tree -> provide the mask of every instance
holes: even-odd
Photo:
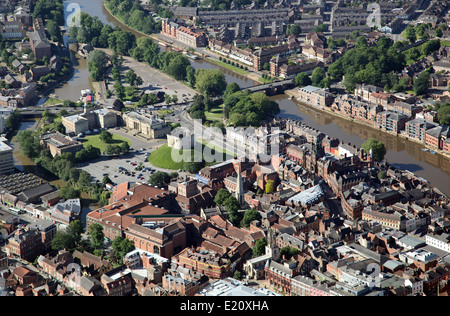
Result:
[[[275,190],[275,184],[274,180],[268,180],[266,183],[265,188],[265,192],[266,194],[270,194],[274,192]]]
[[[190,62],[188,58],[187,57],[180,54],[178,54],[173,58],[172,58],[167,66],[166,71],[169,75],[173,77],[177,80],[183,81],[186,80],[187,76],[187,67],[190,66]]]
[[[103,228],[100,224],[96,223],[94,223],[89,226],[89,234],[92,244],[92,246],[96,249],[100,249],[103,245],[104,239],[104,235]]]
[[[242,223],[245,227],[249,227],[251,223],[255,220],[261,220],[261,215],[258,211],[254,209],[250,209],[245,212],[244,215]]]
[[[32,131],[28,130],[24,130],[24,131],[19,132],[18,136],[20,151],[26,156],[30,158],[38,157],[41,150],[41,148],[38,140],[35,136],[34,138]]]
[[[239,86],[236,82],[231,82],[233,83],[228,84],[226,88],[224,93],[223,94],[223,99],[224,99],[236,92],[240,91],[241,90]]]
[[[227,189],[223,188],[221,188],[217,193],[214,199],[215,204],[219,206],[222,206],[227,199],[231,196],[231,194]]]
[[[62,250],[64,249],[69,250],[73,250],[75,247],[75,240],[72,235],[63,231],[57,231],[51,242],[51,245],[53,250]]]
[[[414,91],[417,96],[427,94],[430,86],[430,73],[427,71],[423,71],[414,82]]]
[[[325,71],[323,68],[319,67],[315,68],[312,74],[312,85],[319,87],[322,81],[325,77]]]
[[[265,248],[267,245],[267,240],[264,238],[259,238],[255,243],[255,244],[252,249],[252,256],[253,258],[261,256],[265,254]]]
[[[130,240],[129,239],[118,236],[113,240],[112,245],[113,250],[116,257],[121,261],[122,261],[124,256],[135,249],[134,243]]]
[[[222,94],[225,89],[227,85],[224,73],[222,71],[214,69],[197,69],[195,75],[196,87],[199,92],[204,95],[213,96],[217,96]]]
[[[376,161],[382,161],[384,158],[386,154],[386,149],[384,143],[381,142],[374,138],[369,138],[362,146],[365,152],[369,153],[372,149],[373,156]]]
[[[405,30],[403,35],[405,39],[409,40],[412,44],[413,43],[415,42],[417,38],[415,28],[414,30],[414,26],[410,25],[408,25],[408,26]]]
[[[189,162],[185,162],[184,166],[187,171],[193,174],[195,174],[199,172],[204,166],[204,162],[196,162],[193,161]]]
[[[88,54],[88,69],[90,73],[93,80],[95,81],[99,81],[103,79],[103,76],[106,70],[108,59],[106,53],[100,50],[94,50]]]
[[[171,179],[171,178],[166,172],[158,171],[151,175],[148,181],[148,184],[159,187],[165,187],[170,183]]]
[[[107,185],[105,184],[113,184],[113,181],[106,175],[105,175],[102,180],[102,185],[105,186]]]
[[[236,127],[241,126],[245,126],[246,124],[246,116],[240,113],[232,113],[229,118],[228,123],[228,125],[234,126]]]
[[[112,144],[108,144],[105,148],[104,153],[109,156],[117,156],[121,154],[122,154],[122,148],[118,145]]]
[[[69,225],[68,230],[67,228],[67,233],[71,235],[76,243],[79,243],[81,240],[81,236],[84,231],[84,227],[82,222],[79,220],[73,220]]]
[[[236,270],[233,276],[234,279],[238,280],[242,280],[242,273],[240,271]]]
[[[125,77],[125,82],[129,84],[130,85],[134,86],[137,78],[137,76],[133,69],[130,69],[130,70],[126,72]]]
[[[112,142],[113,138],[113,136],[110,132],[106,130],[102,130],[99,136],[100,140],[106,143],[108,143]]]
[[[284,258],[288,260],[290,259],[294,256],[300,253],[300,252],[297,248],[286,246],[280,249],[280,255],[286,257]]]
[[[237,227],[241,219],[241,214],[237,211],[239,211],[240,207],[239,201],[233,196],[229,196],[224,202],[224,205],[227,211],[228,215],[228,219]]]
[[[295,82],[296,86],[301,87],[302,87],[306,86],[311,85],[312,82],[311,79],[308,74],[307,74],[303,72],[298,74],[297,74],[294,80],[295,80]]]
[[[189,65],[186,69],[186,79],[189,83],[189,84],[193,89],[195,86],[196,82],[195,73],[195,69],[191,66]]]
[[[450,103],[447,103],[446,105],[440,106],[437,112],[438,112],[438,119],[440,123],[440,124],[449,126],[450,124]]]
[[[287,36],[291,35],[295,35],[295,36],[299,35],[302,31],[299,25],[294,24],[292,25],[288,25],[286,29],[286,34]]]
[[[78,190],[68,183],[67,183],[62,187],[60,189],[60,196],[61,198],[66,200],[69,199],[75,199],[80,197],[80,191]]]

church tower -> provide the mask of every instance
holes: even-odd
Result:
[[[266,255],[270,255],[272,259],[276,261],[279,260],[280,256],[280,250],[276,243],[276,235],[275,231],[270,228],[269,227],[267,234],[267,244],[265,248]]]
[[[241,172],[241,163],[239,162],[238,166],[238,170],[237,179],[235,196],[241,206],[242,205],[244,204],[244,185]]]

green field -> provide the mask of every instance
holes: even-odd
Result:
[[[242,69],[239,67],[234,66],[225,62],[220,61],[210,58],[208,58],[208,60],[218,65],[240,74],[245,75],[249,73],[248,70]]]
[[[186,169],[183,161],[177,162],[172,159],[172,152],[173,148],[169,147],[168,144],[165,144],[160,147],[151,153],[148,159],[149,163],[156,167],[165,169],[174,170]],[[194,154],[194,150],[193,149],[189,150],[178,150],[178,156],[183,154],[192,156]],[[214,164],[218,162],[210,162],[205,164],[205,166],[209,166]],[[205,147],[205,144],[202,144],[202,153]],[[214,150],[210,153],[214,155]],[[224,160],[226,157],[224,154]]]
[[[223,104],[220,105],[211,109],[211,111],[205,111],[205,115],[208,120],[213,121],[220,121],[222,120],[223,112]]]
[[[165,116],[173,114],[175,112],[172,110],[168,109],[166,110],[159,110],[156,112],[160,115],[164,115]]]
[[[108,144],[113,145],[119,145],[124,142],[128,142],[128,143],[131,147],[131,140],[123,136],[115,134],[111,134],[113,135],[113,141],[109,143],[106,143],[101,140],[100,139],[100,135],[98,134],[96,135],[92,135],[84,136],[86,137],[80,139],[84,146],[85,148],[87,145],[91,145],[94,147],[98,148],[103,152]]]
[[[175,162],[172,158],[172,152],[173,148],[169,147],[168,144],[165,144],[160,147],[151,153],[148,160],[153,166],[160,168],[174,170],[184,169],[184,161],[179,162]],[[182,149],[179,152],[180,156],[182,153]]]

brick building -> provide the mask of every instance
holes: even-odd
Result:
[[[186,247],[187,243],[186,236],[186,228],[184,220],[178,219],[158,229],[153,229],[137,224],[131,224],[125,232],[125,237],[132,241],[137,249],[157,254],[168,259]]]

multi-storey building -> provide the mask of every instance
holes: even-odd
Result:
[[[14,170],[13,148],[6,144],[2,142],[0,142],[0,174],[9,174],[13,172]]]
[[[406,134],[409,138],[418,140],[424,142],[425,140],[425,132],[430,129],[438,126],[438,124],[422,119],[419,118],[412,120],[405,123],[405,130]]]
[[[208,43],[207,38],[203,32],[198,32],[193,28],[189,28],[169,19],[162,19],[162,29],[161,33],[177,40],[192,47],[205,47]]]
[[[221,255],[218,253],[206,250],[207,249],[200,249],[199,251],[190,248],[186,248],[177,256],[177,260],[179,265],[185,268],[187,268],[205,275],[211,278],[221,279],[229,276],[230,272],[231,265],[231,261],[228,259],[228,255]]]
[[[62,134],[58,132],[48,133],[41,135],[41,143],[44,147],[49,148],[50,152],[54,158],[56,156],[68,152],[74,154],[84,148],[83,144],[80,142],[75,140],[68,136]]]
[[[33,261],[37,256],[41,255],[43,250],[42,239],[41,233],[37,230],[27,228],[29,229],[21,229],[17,230],[13,237],[8,239],[7,244],[5,247],[8,256],[12,256],[14,255],[22,259],[29,261]]]
[[[377,126],[381,129],[392,132],[399,133],[400,133],[400,131],[404,130],[406,122],[408,121],[408,116],[404,114],[397,113],[397,112],[388,111],[384,111],[377,114],[376,119]]]
[[[165,121],[154,118],[144,113],[132,112],[127,113],[123,114],[123,120],[125,124],[126,128],[133,130],[143,136],[151,139],[155,139],[164,137],[171,132],[171,127],[165,123]]]
[[[306,102],[315,106],[324,107],[330,107],[334,99],[332,95],[324,89],[312,86],[306,86],[298,89],[298,99],[301,101]]]

